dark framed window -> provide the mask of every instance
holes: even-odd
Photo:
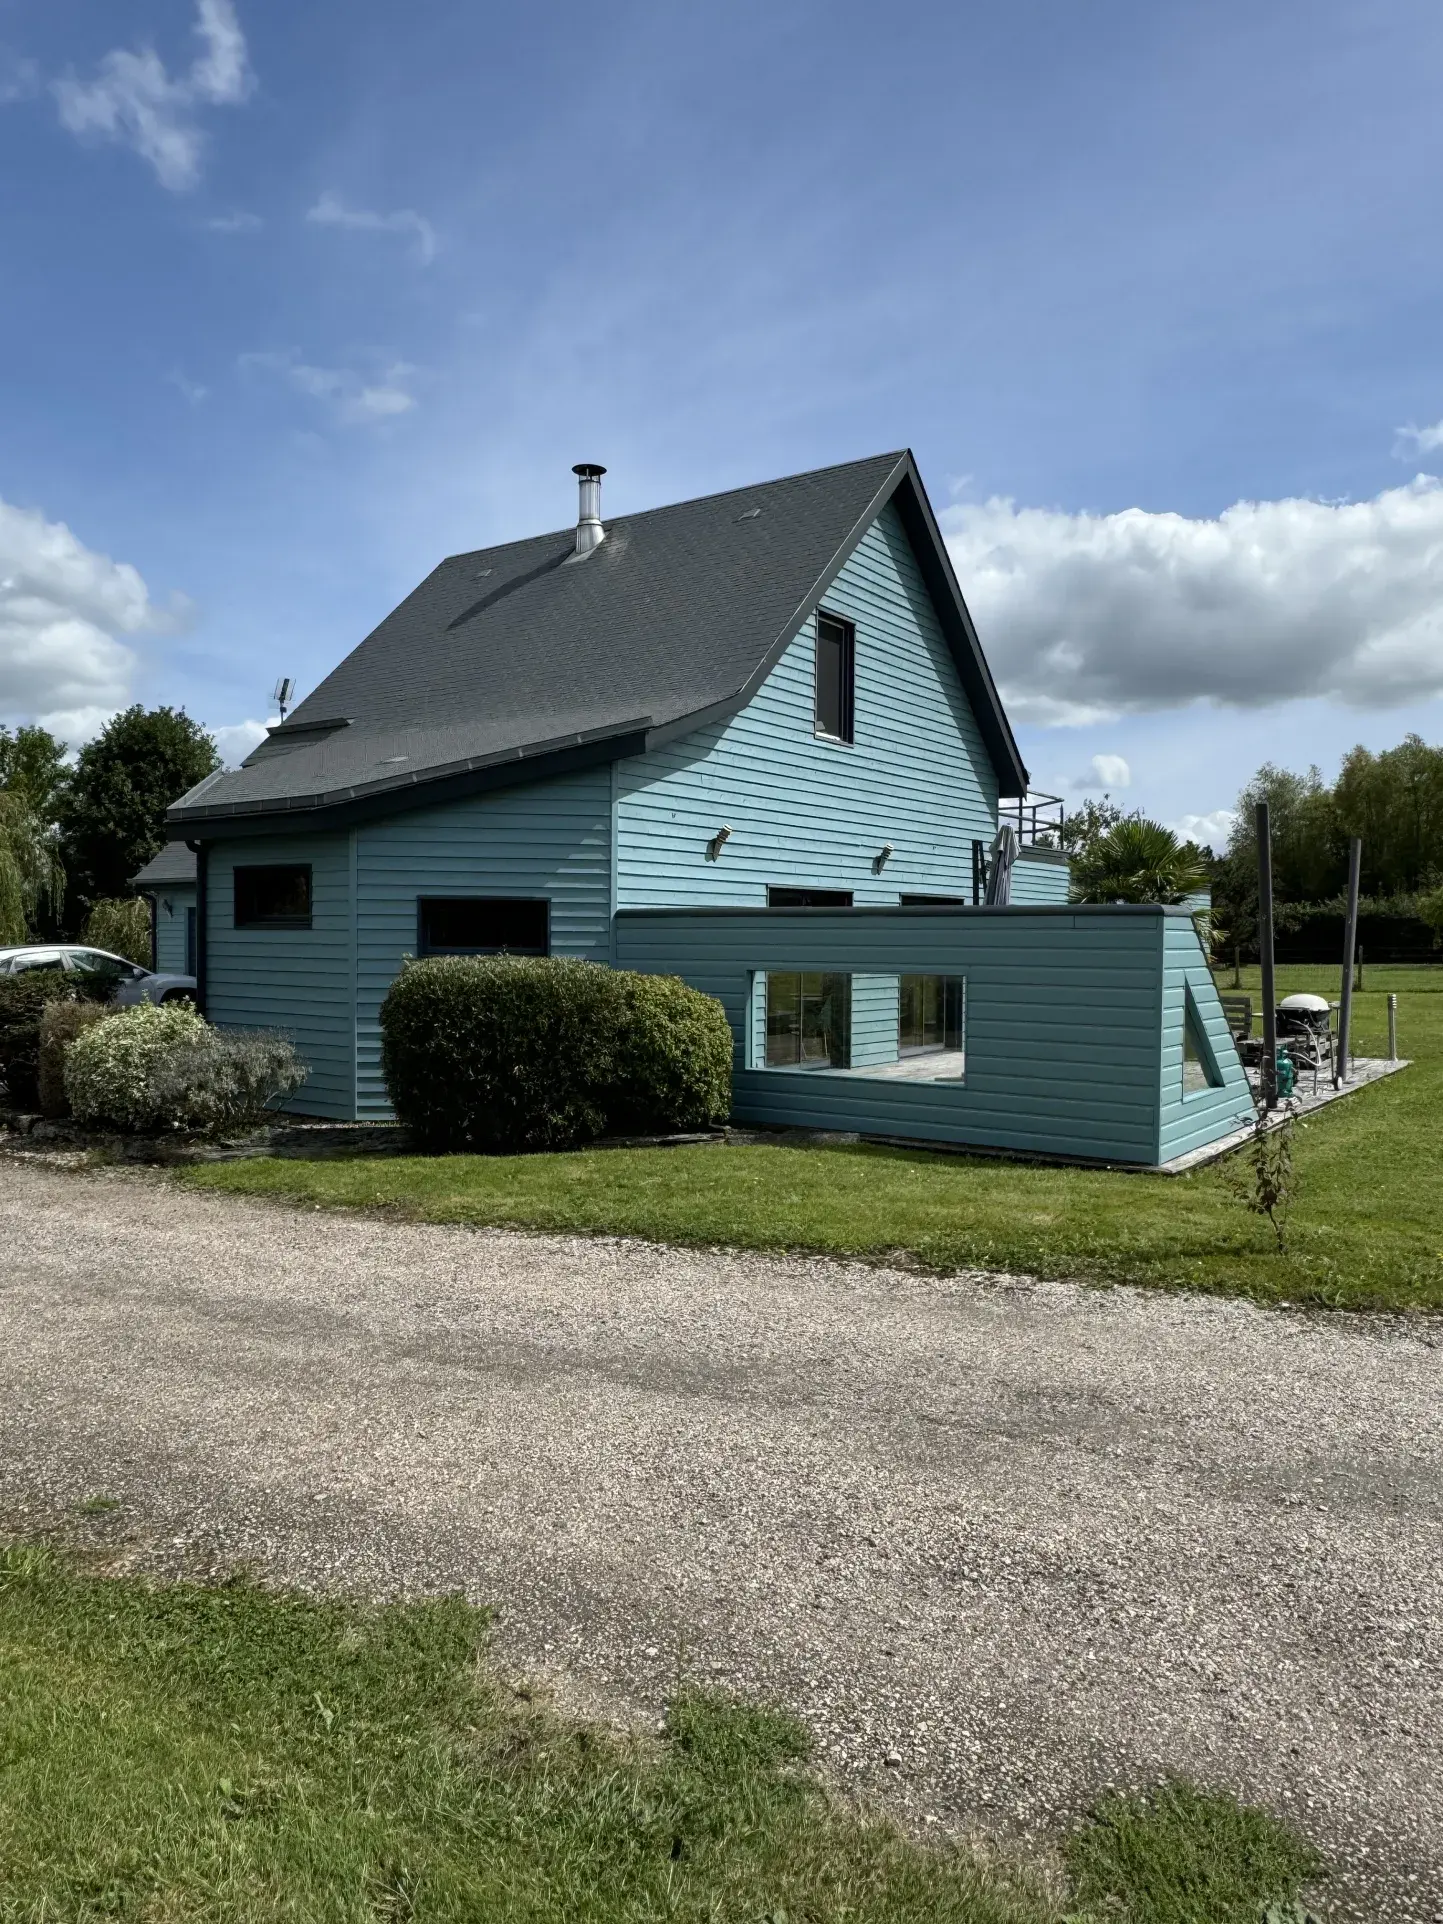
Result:
[[[310,928],[312,921],[312,870],[309,864],[236,866],[233,872],[234,902],[234,924],[235,928]]]
[[[768,906],[779,908],[851,908],[853,904],[853,892],[846,890],[833,890],[799,887],[769,886],[767,893]]]
[[[899,906],[970,906],[969,898],[952,895],[933,895],[904,893],[899,896]]]
[[[766,1066],[812,1069],[843,1068],[850,1066],[851,1013],[851,979],[849,975],[817,972],[769,972],[766,977]]]
[[[440,898],[418,898],[418,953],[422,955],[511,953],[549,955],[549,898],[448,897]]]
[[[855,630],[853,623],[820,610],[816,617],[815,662],[815,729],[818,734],[846,743],[854,740]]]
[[[964,1046],[965,984],[962,978],[915,974],[900,976],[898,1046],[901,1057],[961,1050]]]

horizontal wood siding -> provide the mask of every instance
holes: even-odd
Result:
[[[1175,916],[1165,922],[1163,993],[1163,1041],[1161,1061],[1160,1159],[1166,1161],[1206,1146],[1253,1118],[1253,1101],[1195,925],[1189,916]],[[1218,1067],[1224,1076],[1224,1084],[1184,1094],[1183,1081],[1185,1017],[1185,989],[1190,988]]]
[[[345,1119],[354,1113],[354,1080],[351,893],[348,834],[339,832],[313,837],[269,837],[212,844],[208,861],[207,1013],[220,1027],[275,1028],[287,1032],[311,1070],[309,1080],[287,1105],[302,1113]],[[313,915],[310,929],[236,929],[233,924],[233,868],[248,863],[309,863],[312,869]]]
[[[186,935],[187,911],[195,907],[196,893],[193,885],[174,885],[155,889],[155,969],[161,973],[187,973]]]
[[[1060,852],[1024,847],[1020,849],[1011,877],[1011,902],[1019,906],[1063,905],[1067,903],[1070,885],[1070,863]]]
[[[603,961],[610,960],[610,768],[601,768],[395,817],[357,830],[356,1032],[358,1113],[371,1118],[391,1113],[380,1066],[379,1007],[404,958],[417,950],[417,898],[428,895],[544,897],[550,899],[552,953]]]
[[[912,909],[856,915],[828,911],[622,912],[616,919],[616,953],[620,965],[677,974],[722,1000],[738,1040],[735,1115],[746,1122],[839,1129],[1146,1164],[1158,1161],[1164,910],[1009,910]],[[768,1071],[746,1066],[747,1008],[756,970],[844,969],[866,977],[923,971],[964,977],[967,997],[967,1079],[962,1087],[811,1072]]]
[[[767,884],[851,889],[858,903],[894,904],[902,892],[929,891],[970,895],[972,839],[991,840],[997,821],[997,780],[899,516],[889,505],[865,536],[824,598],[824,606],[856,623],[855,743],[842,746],[814,734],[814,638],[810,619],[741,715],[618,765],[617,900],[620,907],[692,904],[765,904]],[[706,860],[706,844],[725,823],[734,831],[715,862]],[[879,874],[874,859],[889,841],[894,851]]]

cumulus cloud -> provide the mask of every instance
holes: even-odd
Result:
[[[1127,760],[1119,755],[1102,753],[1092,756],[1090,766],[1092,779],[1084,783],[1084,787],[1099,787],[1108,792],[1129,787],[1131,783],[1131,771]]]
[[[1010,710],[1016,718],[1046,725],[1081,725],[1203,701],[1242,709],[1318,695],[1364,709],[1416,701],[1443,693],[1443,482],[1423,475],[1363,502],[1328,503],[1305,499],[1237,503],[1212,520],[1134,509],[1106,515],[1020,507],[1007,498],[948,509],[942,518],[952,559]]]
[[[1182,838],[1211,848],[1221,853],[1225,848],[1232,828],[1237,819],[1236,811],[1224,808],[1205,814],[1186,814],[1168,825]]]
[[[237,723],[213,726],[209,729],[225,766],[231,768],[238,766],[245,758],[266,736],[269,723],[248,719]]]
[[[204,138],[196,117],[204,107],[240,104],[254,87],[245,42],[231,0],[197,0],[196,31],[203,49],[185,74],[173,78],[153,48],[115,49],[104,56],[93,81],[63,78],[52,86],[62,124],[76,136],[105,138],[131,147],[151,164],[161,184],[172,191],[184,191],[198,182]]]
[[[1435,452],[1443,447],[1443,421],[1431,425],[1422,427],[1411,425],[1399,428],[1396,432],[1395,452],[1403,459]]]
[[[427,266],[434,259],[437,248],[437,235],[431,223],[414,209],[403,209],[388,213],[346,206],[334,192],[324,192],[306,214],[307,222],[356,231],[405,234],[414,240],[417,259]]]
[[[349,425],[378,423],[410,411],[416,400],[404,383],[418,371],[408,363],[396,362],[369,379],[353,370],[321,367],[305,363],[294,350],[288,353],[249,353],[241,356],[241,367],[275,376],[296,392],[324,405],[338,422]]]
[[[245,210],[237,210],[230,213],[211,217],[206,220],[205,225],[210,231],[221,233],[237,233],[258,231],[265,224],[259,215]]]
[[[89,737],[128,697],[135,656],[123,639],[160,623],[143,579],[133,567],[87,549],[65,524],[47,521],[38,511],[0,503],[0,720],[40,722],[71,742]]]

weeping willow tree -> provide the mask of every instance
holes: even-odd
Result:
[[[43,822],[22,792],[0,789],[0,946],[25,943],[38,910],[43,905],[58,909],[64,895],[65,873],[57,852],[54,834]]]

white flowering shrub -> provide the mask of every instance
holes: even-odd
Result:
[[[256,1122],[270,1101],[299,1087],[307,1073],[289,1042],[280,1036],[231,1034],[212,1029],[189,1003],[143,1004],[112,1014],[74,1039],[65,1054],[63,1083],[73,1113],[81,1123],[139,1133],[174,1131],[217,1133]]]

